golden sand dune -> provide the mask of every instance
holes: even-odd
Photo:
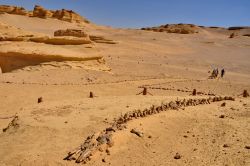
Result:
[[[188,165],[236,165],[245,166],[249,165],[250,131],[250,102],[249,98],[250,86],[250,38],[242,35],[250,32],[248,28],[237,28],[205,27],[193,25],[165,25],[163,33],[134,29],[119,29],[75,21],[63,21],[52,17],[54,12],[37,6],[34,13],[28,13],[37,17],[32,17],[12,13],[14,8],[3,7],[10,12],[0,14],[0,64],[2,72],[0,74],[0,129],[0,165],[22,165],[26,166],[35,165],[66,165],[73,166],[86,162],[86,165]],[[90,44],[71,45],[65,40],[84,40],[89,36]],[[214,79],[209,79],[212,69],[219,69],[219,76]],[[182,27],[199,33],[182,34]],[[222,67],[225,71],[224,78],[220,76]],[[164,33],[165,30],[179,32],[177,33]],[[234,33],[233,38],[228,38]],[[59,43],[53,42],[60,39]]]

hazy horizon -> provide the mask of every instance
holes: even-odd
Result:
[[[127,28],[137,28],[155,26],[174,23],[188,23],[206,26],[228,27],[233,26],[249,26],[250,20],[250,1],[246,0],[232,1],[234,0],[225,0],[215,1],[217,0],[204,1],[202,2],[197,0],[183,1],[185,0],[177,1],[172,1],[160,0],[156,1],[140,0],[135,1],[131,0],[127,0],[126,2],[118,2],[114,0],[100,1],[102,0],[61,0],[59,4],[56,0],[48,1],[50,0],[0,0],[0,4],[5,5],[15,5],[24,7],[29,10],[33,9],[34,5],[40,5],[48,9],[59,9],[64,8],[73,10],[95,23],[114,27]]]

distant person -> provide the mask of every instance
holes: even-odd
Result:
[[[219,72],[218,67],[215,71],[215,77],[217,78],[219,74]]]
[[[221,78],[223,78],[225,74],[225,70],[223,68],[221,71]]]
[[[210,77],[213,78],[217,77],[216,76],[216,69],[213,69],[213,70]]]

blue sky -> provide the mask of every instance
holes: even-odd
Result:
[[[60,9],[62,8],[71,9],[79,13],[97,24],[108,25],[116,27],[126,27],[135,28],[160,25],[170,23],[191,23],[208,26],[222,26],[226,27],[231,26],[250,26],[250,0],[0,0],[0,4],[5,4],[22,6],[30,10],[31,10],[36,3],[50,9]]]

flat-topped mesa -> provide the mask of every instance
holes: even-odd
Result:
[[[27,16],[29,12],[27,11],[22,7],[13,6],[5,5],[0,5],[0,13],[17,14],[15,15],[25,15]]]

